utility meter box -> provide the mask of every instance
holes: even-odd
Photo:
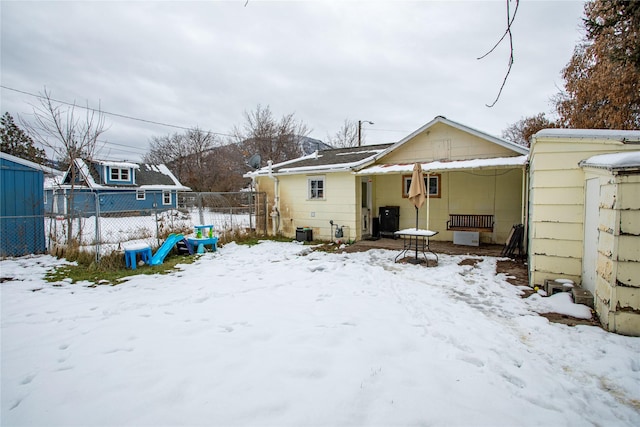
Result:
[[[459,231],[454,231],[453,236],[453,243],[457,245],[475,246],[479,246],[479,232]]]

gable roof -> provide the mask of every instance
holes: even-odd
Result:
[[[383,152],[376,156],[375,161],[394,151],[418,135],[428,130],[435,125],[439,123],[442,123],[462,131],[478,137],[523,155],[530,153],[528,148],[510,141],[500,138],[491,135],[473,128],[448,119],[443,116],[436,116],[435,118],[393,145]]]
[[[190,188],[183,186],[165,165],[141,164],[129,162],[118,162],[94,160],[75,159],[74,163],[80,175],[81,179],[85,183],[87,187],[93,189],[126,190],[138,189],[149,190],[171,190],[190,191]],[[100,183],[100,177],[99,168],[106,166],[111,167],[128,168],[135,169],[135,184],[124,184],[110,185]],[[64,183],[68,185],[68,177],[69,171],[68,170],[64,178]]]

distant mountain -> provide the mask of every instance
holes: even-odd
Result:
[[[300,138],[300,146],[304,155],[308,155],[313,153],[317,151],[325,150],[335,148],[330,145],[323,142],[323,141],[305,136]]]

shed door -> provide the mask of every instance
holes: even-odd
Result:
[[[600,186],[598,177],[586,180],[585,197],[585,206],[584,231],[582,269],[582,287],[590,291],[595,295],[596,276],[598,233],[599,211],[599,194]]]

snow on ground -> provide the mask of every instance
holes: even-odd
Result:
[[[117,286],[88,287],[88,283],[47,283],[42,279],[46,269],[61,262],[47,255],[0,261],[1,276],[14,278],[0,285],[2,310],[1,425],[105,425],[372,426],[376,425],[487,426],[582,426],[587,425],[640,426],[640,339],[610,334],[596,327],[553,324],[535,313],[545,307],[542,296],[520,299],[519,290],[495,272],[496,258],[485,257],[475,266],[457,264],[465,257],[441,255],[438,268],[393,263],[395,251],[377,250],[348,254],[317,253],[297,243],[264,242],[249,248],[231,243],[168,275],[136,276]]]

